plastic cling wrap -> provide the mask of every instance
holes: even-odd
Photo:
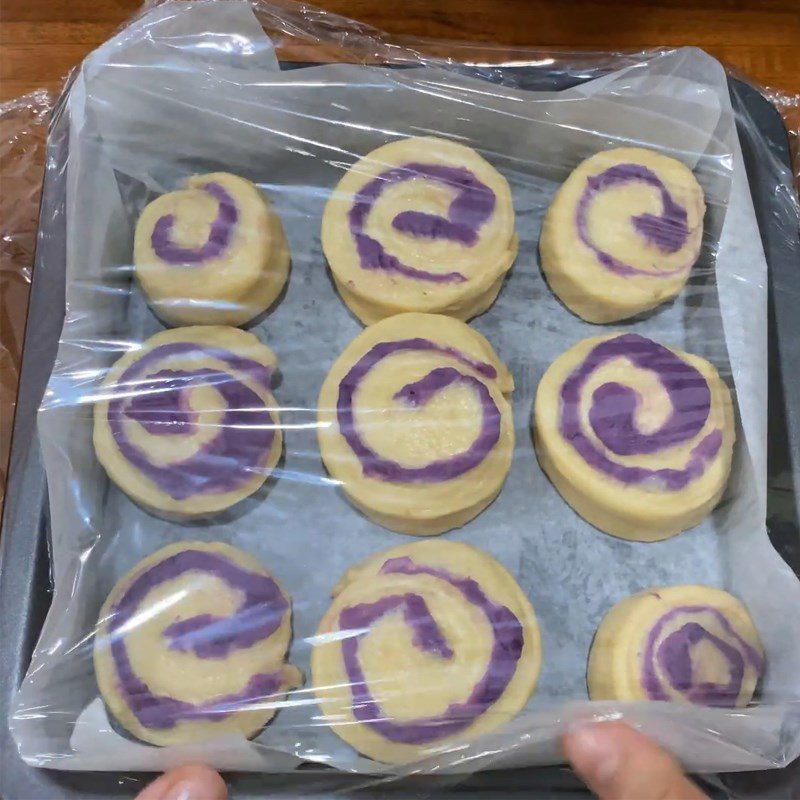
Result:
[[[0,172],[4,189],[0,203],[0,215],[3,220],[3,235],[0,247],[0,508],[4,496],[18,378],[36,231],[35,223],[41,189],[46,127],[53,100],[47,91],[39,90],[31,94],[0,104]]]
[[[744,770],[786,764],[800,753],[796,707],[800,678],[800,583],[770,545],[766,530],[767,271],[723,67],[692,48],[625,56],[526,57],[505,68],[481,65],[503,56],[485,48],[401,47],[370,30],[304,6],[192,1],[152,7],[85,60],[70,86],[51,135],[66,137],[66,313],[56,360],[38,419],[49,493],[55,596],[13,711],[11,732],[29,764],[75,770],[159,769],[193,758],[221,768],[286,773],[305,763],[368,775],[481,770],[559,762],[558,737],[575,719],[609,715],[627,719],[665,743],[693,770]]]

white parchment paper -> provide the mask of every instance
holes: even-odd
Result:
[[[308,674],[310,642],[339,575],[360,559],[406,540],[362,518],[344,499],[321,467],[314,429],[318,389],[332,362],[361,328],[333,290],[320,247],[319,228],[326,198],[345,170],[365,152],[401,136],[434,134],[453,138],[477,149],[508,177],[514,196],[521,252],[496,304],[473,324],[491,341],[514,375],[517,453],[499,499],[477,519],[447,537],[479,546],[509,567],[534,604],[543,633],[543,666],[538,688],[526,709],[507,729],[408,770],[470,770],[558,762],[557,736],[577,714],[623,714],[671,747],[693,770],[746,769],[782,764],[800,754],[800,736],[789,712],[800,688],[800,616],[800,584],[770,546],[766,533],[766,266],[746,180],[723,69],[698,49],[679,49],[560,93],[505,88],[434,66],[402,70],[348,64],[281,70],[269,40],[246,2],[200,2],[160,5],[87,58],[70,92],[67,311],[58,358],[39,419],[50,493],[55,596],[41,639],[16,702],[12,730],[26,762],[65,769],[159,769],[196,758],[226,769],[289,771],[305,760],[366,773],[377,771],[328,729],[307,686],[293,693],[275,719],[255,740],[225,739],[190,748],[160,749],[137,743],[113,727],[98,696],[91,663],[91,639],[99,608],[116,580],[142,558],[169,542],[187,539],[221,540],[252,552],[281,580],[293,596],[295,637],[290,659]],[[656,148],[691,165],[706,192],[708,207],[703,253],[686,290],[675,302],[623,327],[712,359],[736,393],[741,424],[730,488],[718,510],[698,528],[662,543],[630,543],[601,534],[571,512],[537,465],[529,433],[530,406],[542,371],[568,346],[601,330],[574,317],[552,295],[539,271],[537,245],[542,216],[559,184],[581,159],[600,150],[626,143]],[[132,234],[139,211],[157,193],[170,191],[192,172],[234,171],[258,183],[275,200],[292,248],[292,270],[285,298],[253,330],[279,356],[286,456],[275,485],[210,522],[182,525],[151,517],[110,484],[95,458],[91,442],[93,394],[111,363],[161,328],[131,278]],[[589,704],[585,684],[586,657],[595,628],[612,603],[643,588],[674,583],[705,583],[726,588],[747,603],[764,640],[769,662],[759,707],[732,712],[662,704]]]

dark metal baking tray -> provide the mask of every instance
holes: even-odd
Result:
[[[35,424],[36,413],[54,362],[63,320],[65,268],[65,169],[68,152],[66,106],[63,100],[53,112],[40,214],[42,222],[35,261],[0,546],[0,776],[0,796],[6,800],[51,800],[71,798],[132,798],[150,776],[133,774],[60,772],[29,767],[20,760],[7,726],[12,698],[25,673],[50,603],[49,523],[46,484]],[[790,210],[785,194],[794,192],[787,133],[779,112],[761,93],[747,83],[731,77],[729,87],[755,209],[769,269],[769,368],[768,529],[774,545],[794,571],[800,576],[800,530],[798,526],[800,483],[800,271],[800,233],[796,214]],[[569,769],[553,767],[479,774],[456,783],[452,778],[427,779],[357,792],[360,797],[433,797],[440,793],[456,792],[461,799],[516,795],[580,799],[589,796]],[[301,770],[292,775],[229,775],[231,796],[239,800],[261,797],[328,797],[356,790],[364,781],[349,776],[312,774]],[[471,74],[529,89],[560,90],[600,75],[599,69],[568,73],[535,67],[463,68]],[[789,787],[800,782],[800,769],[797,764],[783,770],[715,777],[707,790],[718,795],[724,786],[749,796],[766,791],[770,797],[791,796]]]

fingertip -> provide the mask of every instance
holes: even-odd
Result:
[[[618,740],[617,723],[584,723],[566,733],[561,741],[565,755],[579,776],[595,791],[601,786],[611,782],[619,768],[622,757],[622,749]]]
[[[227,800],[228,794],[226,785],[219,773],[207,766],[200,764],[183,766],[167,772],[150,785],[138,796],[137,800]]]
[[[180,774],[180,782],[191,790],[188,795],[188,800],[227,800],[228,796],[227,786],[219,773],[207,765],[198,764],[184,766],[175,771]]]
[[[564,735],[562,742],[565,755],[584,782],[603,800],[639,800],[646,797],[658,797],[664,800],[704,800],[705,796],[684,774],[679,764],[664,750],[643,734],[620,722],[591,722],[579,726]]]

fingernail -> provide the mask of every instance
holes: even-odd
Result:
[[[612,780],[620,767],[621,761],[620,752],[612,737],[604,735],[597,724],[588,724],[580,727],[568,734],[567,739],[568,755],[575,769],[587,782],[597,784],[606,784]]]

